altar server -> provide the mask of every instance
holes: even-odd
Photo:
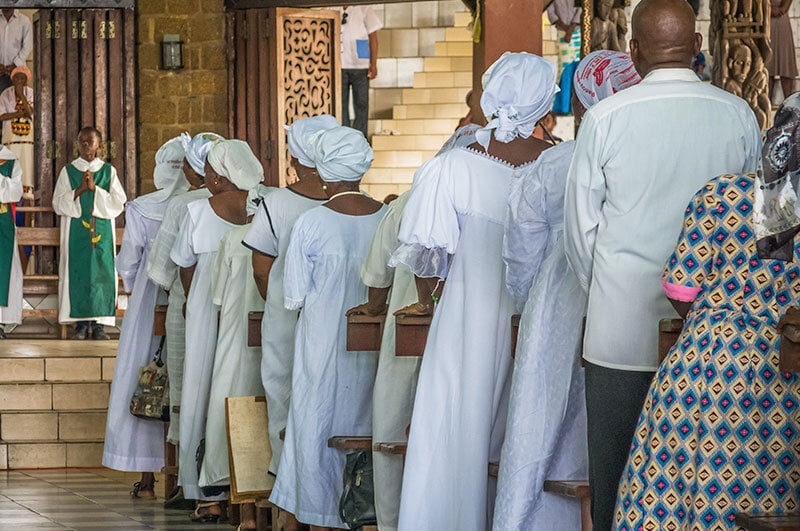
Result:
[[[0,339],[5,339],[5,333],[3,325],[20,324],[22,320],[22,271],[16,238],[16,230],[14,216],[14,205],[22,198],[22,169],[14,153],[5,146],[0,146]]]

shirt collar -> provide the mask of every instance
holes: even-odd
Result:
[[[665,68],[653,70],[644,77],[642,83],[648,83],[666,81],[689,81],[700,82],[700,80],[693,70],[687,67],[685,68]]]
[[[19,11],[15,9],[10,20],[5,17],[2,13],[0,13],[0,17],[8,23],[9,23],[16,18],[18,18],[19,14]]]

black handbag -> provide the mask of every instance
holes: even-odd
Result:
[[[355,529],[369,525],[377,525],[374,496],[372,450],[358,450],[347,454],[343,477],[343,491],[339,507],[340,516],[350,529]]]

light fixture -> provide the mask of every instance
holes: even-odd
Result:
[[[180,39],[180,36],[176,34],[165,34],[161,43],[162,61],[162,69],[167,70],[179,70],[184,67],[183,58],[183,43]]]

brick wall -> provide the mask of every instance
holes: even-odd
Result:
[[[184,131],[194,134],[204,131],[214,131],[226,136],[228,129],[226,52],[225,47],[225,17],[223,0],[148,0],[137,3],[138,27],[138,66],[140,165],[141,194],[152,191],[152,176],[155,152],[166,141]],[[176,72],[160,70],[160,44],[164,34],[179,34],[184,44],[184,69]]]

